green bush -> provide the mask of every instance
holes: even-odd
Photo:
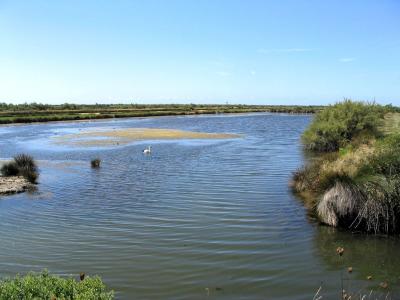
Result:
[[[73,278],[62,278],[54,275],[50,275],[46,270],[41,273],[30,273],[22,277],[18,275],[16,277],[0,281],[0,300],[19,299],[23,300],[36,299],[52,299],[75,300],[108,300],[114,298],[112,291],[108,291],[100,278],[96,276],[94,277],[86,277],[83,281],[78,281]]]
[[[387,176],[393,176],[400,173],[400,134],[394,134],[388,136],[377,142],[376,146],[375,154],[369,162],[361,171],[361,173],[374,174],[379,174]]]
[[[355,138],[360,135],[375,136],[379,136],[379,126],[382,124],[385,110],[382,106],[377,105],[373,103],[354,102],[349,99],[331,106],[327,107],[316,115],[314,120],[309,127],[303,134],[302,139],[304,144],[307,149],[318,152],[326,152],[337,151],[340,147],[345,147]]]

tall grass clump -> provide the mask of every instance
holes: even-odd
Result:
[[[6,163],[1,167],[0,171],[3,177],[4,176],[8,176],[6,177],[13,176],[18,176],[19,171],[17,166],[15,162],[13,161],[11,162]]]
[[[316,158],[304,167],[293,174],[293,188],[296,192],[312,194],[312,208],[321,222],[331,225],[377,233],[391,233],[400,232],[400,133],[381,134],[379,130],[385,117],[385,108],[380,105],[357,102],[347,100],[327,108],[318,115],[302,137],[306,149],[314,151]],[[320,154],[329,150],[329,154]]]
[[[99,168],[101,163],[101,160],[98,158],[94,158],[96,159],[92,159],[91,162],[91,167],[94,168]]]
[[[3,165],[0,171],[3,176],[21,176],[25,177],[28,181],[32,183],[36,183],[39,175],[37,165],[33,157],[29,155],[25,154],[19,154],[14,157],[12,161],[7,163]]]
[[[86,277],[83,281],[78,281],[73,278],[62,278],[54,275],[50,275],[46,270],[41,273],[30,273],[22,277],[18,275],[16,277],[2,280],[0,280],[0,299],[39,299],[92,300],[109,300],[114,299],[113,292],[111,291],[107,291],[106,287],[99,277]]]
[[[379,136],[379,128],[382,123],[384,112],[384,108],[374,103],[353,102],[349,99],[328,107],[317,114],[314,120],[307,130],[303,134],[302,138],[305,148],[317,152],[327,152],[336,151],[350,143],[352,139],[364,133],[373,136]]]

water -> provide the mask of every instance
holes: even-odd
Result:
[[[381,281],[388,280],[392,299],[399,298],[398,289],[400,272],[399,239],[354,234],[320,226],[309,218],[301,202],[292,195],[288,185],[292,171],[301,166],[304,160],[299,139],[312,117],[303,115],[250,114],[186,117],[169,117],[81,122],[68,122],[0,127],[0,158],[8,158],[17,153],[26,152],[38,159],[41,173],[38,191],[32,194],[20,194],[0,198],[0,276],[10,276],[32,270],[39,271],[45,268],[55,274],[76,276],[79,272],[100,275],[108,286],[116,291],[116,299],[312,299],[320,285],[325,299],[338,299],[342,282],[346,289],[369,291],[376,288]],[[242,133],[244,138],[225,140],[204,140],[154,141],[118,147],[77,148],[51,144],[53,136],[93,129],[129,128],[130,127],[167,128],[211,132]],[[90,158],[102,158],[102,167],[98,170],[90,169]],[[154,152],[151,156],[145,156],[140,152],[150,143]],[[340,259],[334,252],[337,246],[345,246],[345,255]],[[353,273],[342,272],[349,266],[353,267]],[[365,280],[368,275],[373,275],[373,281]]]

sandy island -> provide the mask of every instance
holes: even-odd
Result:
[[[242,137],[237,134],[214,133],[195,132],[171,129],[134,128],[128,128],[126,129],[117,129],[106,131],[92,131],[66,135],[54,138],[55,143],[62,145],[85,146],[103,146],[124,145],[135,141],[156,140],[167,140],[190,139],[229,139]]]
[[[29,189],[30,189],[34,186],[22,176],[16,176],[6,177],[0,176],[0,195],[19,193],[24,192]]]

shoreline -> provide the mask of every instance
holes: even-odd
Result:
[[[340,227],[348,230],[379,234],[398,234],[400,230],[399,216],[400,212],[400,161],[398,157],[398,150],[400,146],[400,113],[396,113],[394,109],[374,104],[346,100],[327,108],[318,114],[313,121],[302,135],[303,148],[314,157],[293,173],[290,183],[291,188],[321,223],[334,227]]]
[[[282,106],[260,106],[250,107],[252,106],[240,107],[212,106],[210,107],[202,106],[197,109],[189,109],[184,106],[175,108],[162,107],[150,108],[146,110],[140,109],[94,109],[94,108],[82,110],[83,109],[71,110],[30,110],[0,111],[0,126],[15,124],[25,124],[72,121],[91,121],[109,119],[138,118],[154,117],[177,116],[215,115],[232,114],[263,113],[275,113],[294,114],[298,115],[305,114],[314,114],[323,108],[320,106],[294,106],[290,107]]]
[[[0,197],[5,195],[9,195],[26,192],[28,190],[32,188],[33,188],[33,184],[32,184],[26,179],[22,176],[9,176],[11,177],[0,176]]]
[[[260,114],[269,114],[294,115],[299,116],[303,115],[307,116],[309,115],[313,115],[316,113],[308,113],[302,112],[298,113],[282,112],[257,111],[256,111],[252,111],[248,112],[240,112],[218,113],[214,114],[214,113],[187,114],[177,115],[173,114],[169,115],[158,115],[140,116],[118,117],[91,118],[85,119],[72,119],[58,120],[40,121],[24,122],[4,123],[0,123],[0,128],[8,127],[13,126],[19,126],[40,124],[53,123],[61,123],[84,122],[100,122],[106,120],[118,120],[142,118],[152,118],[175,117],[193,117],[210,116],[214,115],[218,116],[229,115],[236,115],[241,116],[239,115]]]

